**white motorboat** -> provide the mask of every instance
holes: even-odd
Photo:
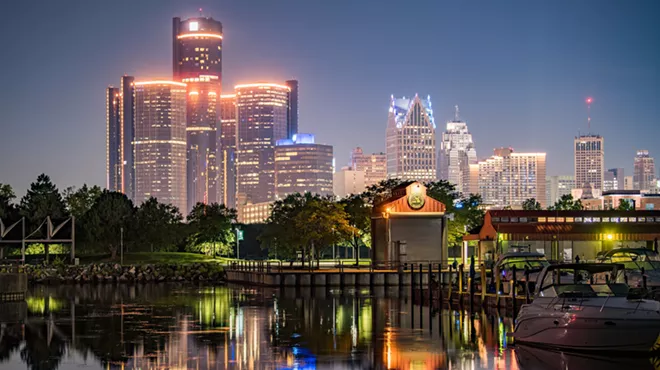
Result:
[[[517,318],[514,335],[515,342],[566,350],[624,352],[650,351],[657,348],[660,332],[660,302],[640,298],[643,294],[636,289],[630,290],[624,282],[624,264],[609,264],[581,263],[574,264],[551,265],[544,268],[537,280],[537,288],[533,302],[522,306]],[[561,276],[573,276],[573,281],[567,285]]]
[[[605,253],[598,261],[602,263],[620,263],[625,265],[628,285],[632,287],[643,287],[643,277],[646,277],[646,286],[650,289],[660,290],[660,255],[656,252],[650,249],[644,248],[618,248]]]

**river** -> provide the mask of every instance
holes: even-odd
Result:
[[[4,322],[0,334],[0,369],[329,369],[655,369],[653,360],[588,357],[508,345],[506,333],[513,330],[513,319],[482,311],[475,314],[454,310],[430,311],[428,307],[416,305],[398,292],[347,291],[344,295],[322,289],[278,290],[232,286],[204,286],[163,284],[135,285],[38,286],[31,288],[25,307],[11,306],[25,316],[24,324]]]

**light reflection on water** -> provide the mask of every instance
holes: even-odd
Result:
[[[285,290],[249,289],[238,287],[196,287],[188,285],[153,284],[142,286],[123,286],[41,287],[33,289],[27,302],[27,324],[3,324],[0,336],[0,369],[77,369],[82,366],[93,369],[374,369],[554,369],[653,368],[649,360],[620,360],[589,358],[526,348],[507,348],[506,333],[513,330],[511,318],[481,312],[471,315],[464,311],[433,311],[398,296],[398,292],[351,292],[341,295],[321,290]]]

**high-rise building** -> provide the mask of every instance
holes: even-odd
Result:
[[[340,198],[343,198],[349,195],[360,194],[366,190],[365,181],[365,175],[364,171],[358,171],[351,167],[344,167],[339,171],[335,172],[333,175],[333,189],[334,195]]]
[[[194,205],[199,202],[209,204],[217,201],[217,142],[218,106],[221,90],[222,68],[222,24],[208,17],[200,17],[183,20],[177,17],[173,19],[173,76],[175,80],[186,83],[188,88],[187,105],[187,211],[191,210]]]
[[[633,180],[633,176],[625,176],[624,179],[624,190],[636,190],[634,189]]]
[[[218,138],[218,162],[219,166],[218,175],[218,202],[224,204],[230,208],[236,208],[236,126],[237,122],[236,117],[236,94],[228,94],[226,95],[221,95],[220,106],[220,117],[221,123]]]
[[[614,169],[609,169],[604,173],[603,188],[603,192],[607,191],[624,190],[624,177],[625,177],[623,168],[612,168]]]
[[[487,159],[479,162],[479,192],[482,196],[485,204],[494,207],[520,207],[526,199],[535,198],[544,208],[546,204],[546,153],[514,153],[512,148],[499,148],[494,151],[494,155]]]
[[[656,182],[654,158],[650,156],[648,150],[638,150],[634,160],[634,164],[633,185],[635,189],[644,192],[651,192],[656,190]]]
[[[385,153],[379,153],[365,154],[360,146],[352,150],[350,160],[350,167],[357,171],[364,171],[364,185],[367,187],[378,183],[387,178],[387,157]]]
[[[181,81],[185,78],[195,78],[201,75],[210,75],[218,77],[218,83],[221,83],[222,69],[222,45],[223,35],[221,22],[215,20],[209,17],[200,17],[187,19],[182,21],[178,16],[173,19],[173,78],[177,81]]]
[[[275,145],[278,140],[286,138],[287,130],[288,99],[290,91],[289,86],[273,83],[240,84],[235,87],[237,111],[237,155],[236,168],[237,190],[237,201],[249,203],[260,203],[275,200]]]
[[[398,178],[405,180],[432,181],[436,179],[436,149],[435,126],[430,96],[423,100],[416,95],[412,98],[396,98],[392,95],[390,104],[387,131],[387,177],[392,178]]]
[[[135,200],[138,205],[151,197],[157,198],[159,202],[172,204],[177,207],[183,212],[186,207],[186,84],[172,81],[145,81],[135,83],[135,137],[134,141],[135,155]]]
[[[602,191],[603,187],[604,165],[604,137],[597,135],[582,135],[574,138],[574,149],[575,187],[586,190],[597,189]]]
[[[478,163],[477,156],[472,137],[465,121],[460,120],[459,115],[459,108],[455,105],[455,115],[454,120],[447,122],[446,130],[442,135],[442,139],[438,156],[438,166],[437,175],[439,179],[446,180],[455,185],[457,191],[466,194],[470,192],[470,165]]]
[[[187,126],[186,130],[187,136],[187,211],[189,211],[198,203],[210,204],[217,202],[217,191],[216,187],[217,175],[217,144],[218,108],[220,97],[220,85],[218,76],[208,75],[201,75],[197,77],[191,77],[181,79],[187,86]]]
[[[546,184],[547,204],[552,205],[558,201],[562,196],[571,194],[571,190],[575,188],[575,182],[573,176],[569,175],[557,175],[546,177]]]
[[[109,87],[106,92],[106,168],[108,189],[126,194],[128,198],[134,200],[134,189],[135,185],[134,172],[134,149],[133,145],[134,137],[134,76],[122,76],[120,88]]]
[[[298,103],[298,92],[299,84],[297,80],[287,80],[285,83],[290,89],[288,100],[287,119],[287,138],[292,139],[294,135],[298,133],[298,118],[299,114]]]
[[[280,200],[290,194],[299,193],[309,193],[323,195],[333,195],[333,147],[329,145],[317,144],[313,135],[299,133],[294,135],[293,139],[286,139],[278,140],[275,149],[275,173],[276,195]]]

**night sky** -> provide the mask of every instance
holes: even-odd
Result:
[[[367,151],[385,151],[385,129],[390,95],[431,95],[439,134],[457,103],[474,137],[479,158],[487,157],[496,146],[511,146],[517,151],[544,151],[548,153],[548,174],[573,174],[572,139],[580,131],[587,131],[585,98],[592,95],[592,131],[604,135],[606,167],[624,167],[630,176],[636,149],[648,149],[659,159],[660,113],[660,1],[586,0],[516,1],[262,0],[169,1],[161,0],[66,1],[1,0],[0,71],[3,84],[0,106],[0,183],[11,183],[20,196],[41,171],[48,173],[61,189],[71,185],[105,184],[105,87],[118,84],[124,72],[140,79],[171,76],[172,17],[198,16],[198,9],[224,23],[223,66],[223,91],[230,92],[236,83],[297,78],[300,82],[300,131],[315,133],[318,141],[334,145],[338,168],[347,162],[351,148],[361,146]]]

